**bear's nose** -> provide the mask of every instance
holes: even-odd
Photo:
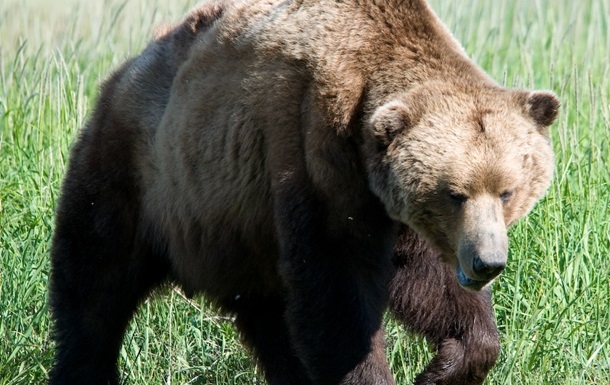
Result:
[[[503,260],[503,258],[491,257],[485,260],[484,260],[477,256],[473,260],[473,266],[472,264],[473,271],[476,275],[487,280],[491,280],[500,274],[505,268],[506,264]]]

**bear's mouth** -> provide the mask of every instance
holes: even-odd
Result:
[[[458,262],[457,269],[457,277],[459,285],[466,289],[474,291],[479,291],[485,287],[490,281],[481,281],[472,279],[466,276]]]

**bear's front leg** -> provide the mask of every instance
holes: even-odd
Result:
[[[284,188],[276,198],[276,220],[281,251],[280,260],[280,273],[286,285],[286,320],[292,346],[314,384],[343,384],[374,385],[395,384],[385,358],[382,325],[382,317],[387,304],[387,286],[392,273],[391,254],[395,233],[394,224],[383,215],[383,211],[374,199],[356,210],[352,216],[336,220],[328,206],[305,188]]]
[[[412,230],[404,226],[396,246],[394,260],[397,269],[390,286],[390,306],[392,313],[413,331],[424,336],[435,346],[437,353],[425,369],[415,380],[415,385],[471,385],[482,384],[498,358],[500,343],[491,303],[491,294],[488,289],[477,292],[466,290],[459,286],[456,278],[455,269],[440,260],[439,255]]]

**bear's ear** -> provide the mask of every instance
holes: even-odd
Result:
[[[391,101],[377,109],[371,118],[371,124],[374,136],[380,141],[382,145],[387,146],[393,141],[397,134],[406,129],[410,124],[407,105],[400,101]]]
[[[545,127],[550,126],[557,118],[560,106],[560,102],[554,93],[547,91],[532,91],[527,94],[525,105],[528,115],[539,125]]]

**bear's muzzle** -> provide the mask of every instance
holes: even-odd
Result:
[[[506,266],[508,250],[508,241],[507,230],[502,211],[502,204],[489,195],[471,199],[465,207],[461,233],[459,238],[457,250],[457,276],[459,284],[463,287],[472,290],[480,290],[500,274]]]

